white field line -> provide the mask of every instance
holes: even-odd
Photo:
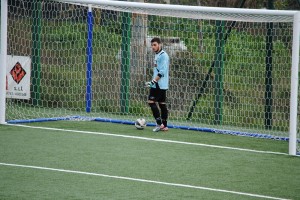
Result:
[[[158,181],[143,179],[127,177],[110,175],[102,174],[87,172],[70,170],[51,168],[37,166],[23,165],[7,163],[0,163],[0,165],[5,166],[17,167],[35,169],[53,171],[69,173],[96,176],[115,179],[126,180],[131,181],[148,183],[164,185],[171,186],[195,189],[204,190],[216,192],[227,193],[238,195],[254,197],[267,199],[282,200],[287,200],[287,199],[275,197],[256,194],[240,192],[227,190],[213,188],[198,186],[183,184],[173,183]]]
[[[97,132],[88,131],[72,130],[55,128],[45,127],[39,127],[23,125],[10,124],[6,124],[6,125],[22,127],[36,129],[48,130],[65,132],[78,133],[88,134],[99,135],[107,136],[118,137],[126,138],[143,140],[150,141],[160,142],[177,144],[190,145],[208,147],[215,148],[232,150],[249,152],[266,154],[285,155],[289,155],[286,153],[268,151],[261,151],[257,150],[247,149],[232,147],[205,144],[201,143],[196,143],[179,141],[173,140],[159,139],[143,137],[126,135],[116,134]]]

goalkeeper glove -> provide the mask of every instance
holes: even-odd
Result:
[[[149,87],[149,88],[153,86],[153,85],[157,83],[157,82],[154,78],[151,82],[147,82],[145,83],[145,87]]]

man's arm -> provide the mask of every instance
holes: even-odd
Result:
[[[168,54],[162,54],[160,57],[159,61],[158,59],[157,67],[159,71],[158,74],[159,79],[158,80],[166,74],[168,69],[168,65],[169,59],[167,55]]]

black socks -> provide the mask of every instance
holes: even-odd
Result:
[[[150,109],[151,107],[152,112],[157,124],[160,125],[162,124],[162,121],[160,117],[160,113],[158,108],[156,104],[157,103],[149,103]]]
[[[156,103],[149,103],[150,109],[151,107],[152,112],[157,124],[159,125],[163,124],[166,128],[167,127],[168,111],[166,104],[159,104],[160,109],[161,111],[161,115]]]

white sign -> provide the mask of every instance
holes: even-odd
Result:
[[[6,98],[23,99],[30,99],[30,81],[31,65],[31,61],[30,57],[22,56],[14,56],[8,55],[7,57],[6,80]]]

